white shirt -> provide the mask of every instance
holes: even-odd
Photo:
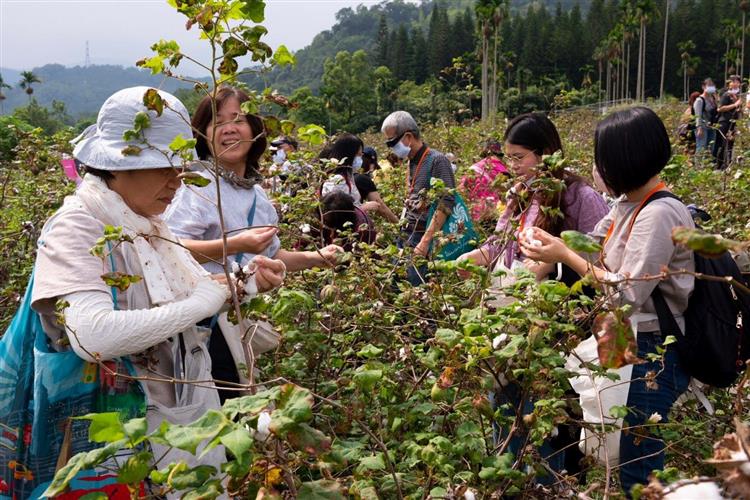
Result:
[[[164,218],[172,232],[179,238],[197,240],[214,240],[222,238],[222,234],[216,202],[216,187],[211,173],[203,171],[199,174],[211,180],[211,184],[202,188],[184,185],[179,189],[172,203],[165,213]],[[241,230],[248,227],[248,215],[255,201],[256,203],[252,226],[263,226],[278,225],[278,215],[262,187],[257,184],[252,189],[240,188],[219,176],[219,182],[225,227],[226,231]],[[279,237],[275,236],[270,244],[261,254],[268,257],[274,257],[281,246]],[[224,273],[222,266],[213,262],[205,262],[202,266],[212,274]],[[253,258],[255,254],[244,253],[242,260],[239,264],[244,266]],[[239,234],[238,231],[229,234],[228,236]]]

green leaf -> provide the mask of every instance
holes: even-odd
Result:
[[[268,115],[263,118],[264,124],[266,130],[266,134],[270,137],[278,136],[281,132],[281,121],[276,117],[272,115]]]
[[[312,146],[316,146],[324,143],[327,139],[327,135],[325,129],[318,125],[310,124],[300,128],[298,131],[298,137]]]
[[[181,466],[176,468],[177,472],[173,472],[168,483],[169,485],[178,490],[182,490],[190,488],[198,488],[208,481],[217,471],[215,467],[207,465],[201,465],[188,469],[186,466],[183,471]]]
[[[195,454],[198,445],[204,441],[209,441],[213,439],[225,428],[230,425],[230,421],[220,412],[216,410],[210,410],[193,423],[186,425],[173,425],[168,428],[164,434],[164,437],[171,446]]]
[[[148,109],[156,112],[157,116],[161,116],[163,112],[164,108],[164,102],[162,98],[156,89],[150,88],[144,94],[143,98],[143,102],[144,106]]]
[[[597,340],[597,348],[601,367],[609,369],[615,369],[630,364],[643,363],[637,356],[637,344],[628,318],[624,317],[624,313],[619,309],[614,311],[602,313],[596,316],[592,328]]]
[[[106,273],[100,276],[107,286],[118,288],[121,292],[125,292],[132,284],[140,282],[143,277],[136,275],[130,275],[118,271],[114,272]]]
[[[148,424],[146,418],[135,418],[128,421],[123,424],[123,428],[126,435],[133,441],[137,441],[144,437],[148,431]]]
[[[359,468],[363,470],[368,470],[372,471],[385,470],[386,466],[382,453],[372,455],[361,459]]]
[[[298,491],[297,498],[299,500],[342,500],[345,498],[341,492],[341,486],[337,481],[331,480],[320,480],[316,481],[302,483]]]
[[[189,139],[185,139],[182,134],[178,134],[172,141],[169,145],[169,149],[174,152],[177,152],[194,148],[197,144],[197,140],[193,138]]]
[[[614,406],[610,407],[610,414],[613,418],[622,419],[620,418],[625,418],[629,412],[628,407],[626,406]]]
[[[377,383],[383,378],[383,371],[379,369],[368,369],[366,365],[365,365],[358,368],[353,378],[354,383],[364,392],[372,390],[376,383]]]
[[[135,114],[134,121],[134,128],[136,132],[140,132],[144,129],[149,128],[151,124],[151,120],[149,116],[146,112],[141,111]]]
[[[229,399],[223,405],[222,410],[230,419],[234,420],[239,415],[252,414],[256,414],[266,409],[277,398],[280,391],[280,387],[278,387],[252,395]]]
[[[292,421],[297,423],[306,422],[313,418],[312,409],[314,400],[312,395],[309,390],[300,387],[293,384],[284,384],[281,388],[276,410],[271,414],[272,418],[275,416],[281,415],[288,418]]]
[[[260,23],[264,21],[265,17],[264,11],[265,9],[265,2],[261,0],[243,0],[243,6],[242,11],[246,18],[256,23]]]
[[[435,332],[435,337],[438,342],[445,345],[449,348],[453,348],[461,341],[462,335],[454,330],[442,328],[440,328]]]
[[[672,335],[668,335],[665,339],[662,345],[665,346],[669,346],[667,345],[673,344],[677,342],[677,338],[676,337]]]
[[[722,255],[728,250],[741,251],[744,245],[736,241],[724,238],[720,235],[710,234],[698,229],[683,227],[677,227],[672,230],[672,239],[675,244],[679,244],[684,246],[707,258],[716,258]]]
[[[207,482],[199,487],[184,494],[181,498],[181,500],[209,500],[217,498],[225,492],[220,480],[216,479]]]
[[[184,172],[179,175],[179,177],[185,185],[190,185],[198,187],[205,187],[212,183],[210,179],[203,176],[196,172]]]
[[[561,233],[561,237],[568,248],[580,253],[594,253],[601,252],[602,246],[592,238],[584,234],[577,231],[572,231],[568,230]]]
[[[226,38],[222,44],[222,48],[224,56],[233,58],[240,57],[246,54],[248,50],[246,45],[241,41],[235,38]]]
[[[137,66],[147,68],[151,70],[151,74],[154,75],[162,73],[164,69],[164,62],[163,58],[157,55],[150,58],[142,59],[136,63]]]
[[[330,450],[332,441],[319,430],[313,428],[305,423],[288,425],[285,429],[285,433],[284,437],[293,448],[304,451],[312,455],[320,455]],[[273,429],[273,420],[269,427],[271,431],[278,435]]]
[[[295,57],[291,54],[285,45],[279,45],[275,51],[273,55],[273,60],[278,66],[295,65],[296,61]]]
[[[109,412],[105,413],[95,413],[89,414],[79,417],[72,417],[77,420],[88,420],[91,422],[89,428],[89,440],[95,442],[113,442],[121,439],[125,437],[125,430],[117,412]]]
[[[138,156],[142,152],[142,148],[139,147],[134,145],[129,145],[121,150],[121,154],[124,156]]]
[[[282,120],[281,123],[281,131],[283,135],[287,135],[287,136],[291,135],[294,130],[296,126],[296,125],[293,121],[289,120]]]
[[[384,349],[375,346],[371,344],[368,344],[362,348],[357,354],[358,357],[369,359],[372,359],[377,357],[384,352]]]
[[[219,73],[223,76],[234,76],[237,72],[238,68],[238,64],[234,58],[225,55],[219,67]]]
[[[152,468],[151,463],[154,458],[150,452],[144,451],[129,457],[126,461],[120,468],[118,475],[117,481],[121,483],[137,484],[148,476]]]
[[[224,435],[219,438],[221,443],[238,458],[242,457],[247,452],[252,448],[253,441],[249,433],[246,429],[238,428]]]

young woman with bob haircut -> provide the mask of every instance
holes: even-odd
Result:
[[[598,267],[567,247],[562,240],[537,227],[533,228],[533,239],[520,236],[521,249],[531,259],[548,263],[564,263],[582,276],[591,273],[605,293],[610,307],[631,306],[633,313],[640,313],[637,328],[638,357],[643,360],[664,343],[651,295],[657,285],[680,327],[684,329],[684,313],[694,284],[694,276],[684,273],[669,274],[663,280],[643,278],[659,275],[664,268],[671,271],[694,269],[692,251],[674,245],[671,237],[672,229],[678,226],[694,227],[691,214],[682,202],[673,198],[660,198],[643,205],[653,194],[667,188],[659,175],[671,156],[669,136],[660,118],[649,108],[636,107],[613,113],[598,123],[595,134],[595,172],[611,194],[619,197],[610,211],[591,234],[603,244],[602,258],[605,267]],[[647,482],[650,471],[664,467],[664,442],[651,433],[640,430],[652,414],[659,413],[663,423],[667,421],[671,406],[688,387],[690,377],[682,368],[674,345],[668,345],[662,361],[650,361],[633,366],[626,404],[631,410],[625,418],[623,427],[630,430],[620,437],[620,478],[623,489],[628,493],[633,485]],[[655,388],[648,389],[646,378],[648,372],[656,373]]]

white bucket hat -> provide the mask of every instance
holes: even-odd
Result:
[[[120,90],[108,98],[101,107],[96,124],[89,127],[77,138],[70,142],[76,143],[72,156],[86,166],[108,171],[139,170],[182,166],[183,160],[169,149],[169,145],[177,135],[190,140],[193,136],[188,110],[176,97],[163,91],[156,90],[165,104],[161,117],[144,105],[144,96],[150,87],[140,86]],[[124,140],[123,135],[127,130],[134,129],[134,119],[138,112],[146,112],[150,119],[150,126],[143,129],[144,141],[140,138],[129,141]],[[138,154],[123,154],[123,149],[134,146],[142,149]]]

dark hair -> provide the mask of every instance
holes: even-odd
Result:
[[[523,147],[534,152],[538,155],[548,155],[563,150],[559,134],[554,124],[550,121],[548,117],[540,113],[528,113],[517,116],[511,121],[506,129],[504,136],[504,141],[508,143]]]
[[[704,79],[702,83],[702,86],[708,86],[715,83],[714,82],[713,79],[709,77],[709,78]]]
[[[640,188],[663,169],[671,157],[671,148],[668,133],[661,119],[649,108],[639,106],[613,113],[599,122],[596,128],[594,140],[595,162],[598,173],[609,189],[617,196]]]
[[[84,172],[100,178],[106,181],[114,179],[114,175],[110,171],[99,169],[92,167],[84,165],[83,168]]]
[[[541,156],[553,154],[558,151],[563,152],[560,136],[553,122],[546,115],[539,113],[528,113],[517,116],[509,123],[504,135],[504,142],[523,147]],[[564,203],[564,191],[549,192],[549,190],[534,190],[525,205],[535,201],[539,203],[540,207],[557,208],[565,215],[567,208]],[[555,216],[553,211],[540,210],[536,219],[533,224],[557,236],[562,230],[565,217]],[[566,170],[561,169],[551,172],[552,176],[564,182],[566,189],[576,182],[587,183],[582,177]],[[521,201],[524,197],[524,193],[515,193],[519,195],[511,198],[507,208],[517,215],[522,211]]]
[[[206,96],[199,103],[193,116],[192,123],[196,140],[196,150],[199,158],[204,161],[212,155],[208,142],[204,136],[213,119],[211,101],[211,96]],[[251,128],[251,133],[254,140],[247,156],[245,177],[251,177],[257,174],[259,167],[258,161],[266,150],[267,142],[263,121],[259,116],[246,113],[245,117]],[[251,98],[242,90],[230,87],[223,87],[218,90],[216,97],[216,110],[219,111],[228,99],[235,98],[242,104]]]
[[[321,199],[320,206],[321,219],[324,225],[323,232],[325,243],[329,244],[336,238],[338,233],[347,230],[357,233],[357,218],[355,212],[355,207],[353,198],[349,195],[340,191],[335,191],[328,194]]]
[[[339,160],[343,159],[345,160],[340,164],[346,166],[351,166],[355,156],[356,157],[360,150],[364,148],[364,143],[360,138],[352,134],[344,133],[335,140],[331,146],[330,154],[330,158]]]
[[[496,138],[490,137],[485,140],[482,151],[480,155],[483,159],[491,156],[498,156],[502,155],[502,145]]]
[[[701,96],[701,93],[699,92],[692,92],[689,97],[688,104],[692,107],[695,102],[696,99]]]

